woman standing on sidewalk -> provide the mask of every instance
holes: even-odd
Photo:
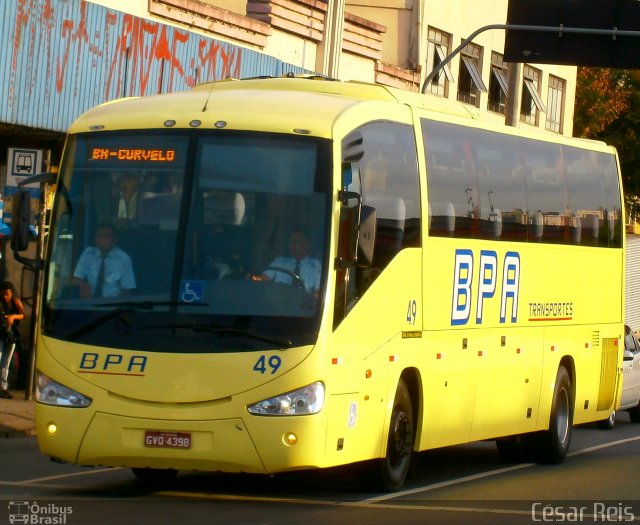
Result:
[[[16,344],[19,339],[18,325],[20,320],[24,319],[24,310],[22,302],[18,296],[13,285],[10,281],[4,281],[0,286],[0,398],[13,398],[8,390],[8,374],[11,361]]]

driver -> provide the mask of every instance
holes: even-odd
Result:
[[[303,286],[307,292],[317,294],[320,286],[321,270],[321,264],[319,260],[309,256],[309,250],[310,246],[308,238],[304,231],[298,229],[291,232],[288,245],[289,255],[275,258],[264,271],[262,275],[251,277],[255,280],[269,280],[281,283]]]
[[[84,298],[91,297],[113,297],[129,295],[136,286],[131,259],[128,254],[118,247],[115,227],[110,223],[103,223],[98,226],[95,235],[95,246],[88,246],[81,255],[76,266],[73,276],[73,284],[79,286],[80,296]]]

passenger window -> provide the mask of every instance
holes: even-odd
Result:
[[[528,229],[528,241],[533,242],[558,243],[570,243],[571,213],[569,206],[565,174],[563,169],[562,150],[560,146],[549,143],[540,143],[532,141],[524,141],[521,148],[524,168],[524,178],[526,186],[527,208],[529,212]]]
[[[584,149],[423,119],[422,127],[427,163],[427,187],[429,203],[429,235],[468,238],[621,247],[623,234],[617,168],[614,154]]]
[[[479,200],[478,187],[475,175],[471,150],[465,147],[469,143],[459,134],[462,130],[446,124],[430,121],[426,126],[423,120],[423,137],[425,142],[427,161],[427,187],[429,195],[429,231],[432,236],[478,237]]]
[[[524,173],[520,164],[517,139],[507,135],[503,136],[495,134],[483,133],[474,144],[474,148],[478,172],[478,182],[480,198],[480,234],[482,238],[497,240],[520,241],[525,241],[527,236],[527,219],[524,180]]]

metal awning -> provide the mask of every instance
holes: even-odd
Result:
[[[501,89],[505,96],[508,96],[509,89],[508,86],[508,82],[506,77],[502,68],[497,66],[492,66],[491,70],[493,75],[495,76],[498,83]]]
[[[436,45],[435,50],[440,62],[444,61],[446,56],[445,50],[441,45]],[[448,66],[449,65],[445,65],[441,68],[444,72],[446,77],[450,82],[454,82],[454,78]]]
[[[466,56],[462,56],[462,61],[468,72],[477,90],[484,92],[488,91],[483,81],[482,77],[475,62],[473,58]]]
[[[524,85],[528,91],[536,108],[541,112],[548,112],[543,102],[538,93],[535,85],[533,81],[528,78],[524,78]]]

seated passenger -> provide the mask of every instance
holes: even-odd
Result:
[[[119,219],[136,219],[138,210],[137,209],[139,195],[139,188],[140,182],[138,177],[131,173],[125,173],[119,181],[120,191],[116,209],[116,217]]]

